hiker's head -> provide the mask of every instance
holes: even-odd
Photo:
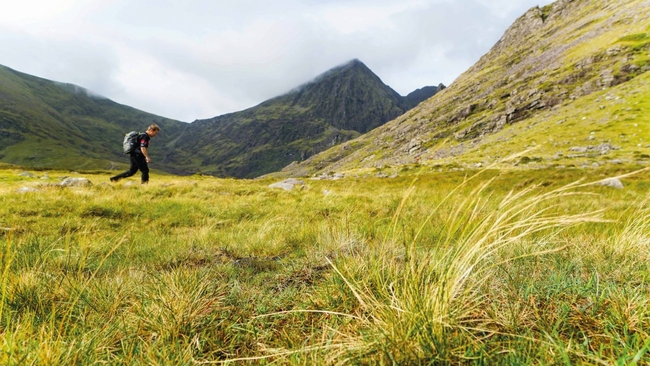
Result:
[[[154,123],[149,126],[146,132],[150,137],[155,137],[160,130],[160,127],[156,124]]]

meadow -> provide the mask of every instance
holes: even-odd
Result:
[[[395,178],[347,178],[339,180],[305,180],[305,187],[290,192],[267,187],[274,180],[234,180],[199,176],[181,177],[153,174],[149,185],[107,184],[109,173],[74,173],[48,170],[49,180],[21,176],[20,168],[0,166],[0,334],[0,363],[9,365],[144,364],[192,365],[197,364],[369,364],[394,365],[469,364],[650,364],[650,172],[641,166],[610,165],[596,169],[484,170],[451,171],[445,167],[411,166]],[[94,184],[89,188],[64,188],[53,185],[63,176],[88,177]],[[597,181],[619,175],[625,189],[602,186]],[[21,187],[35,187],[35,192],[19,192]]]

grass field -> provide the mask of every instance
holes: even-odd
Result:
[[[392,179],[305,180],[305,188],[288,192],[268,187],[272,180],[223,180],[200,176],[184,177],[153,175],[150,185],[107,184],[109,175],[48,171],[49,180],[21,176],[19,168],[0,166],[0,250],[1,254],[0,363],[46,365],[91,364],[412,364],[650,364],[650,172],[637,167],[619,165],[611,168],[577,169],[450,171],[419,167]],[[95,185],[85,188],[63,188],[52,185],[63,175],[88,177]],[[623,190],[592,183],[635,171],[634,175],[622,177]],[[21,186],[36,188],[34,192],[20,193]]]

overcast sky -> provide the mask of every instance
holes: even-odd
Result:
[[[3,0],[0,15],[0,63],[19,71],[57,81],[76,84],[116,101],[154,114],[189,122],[245,109],[282,94],[308,81],[331,68],[355,58],[360,59],[386,83],[402,95],[426,85],[449,84],[490,49],[512,22],[531,7],[549,4],[550,0],[120,0]]]

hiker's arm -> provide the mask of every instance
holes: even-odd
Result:
[[[148,152],[146,147],[141,147],[141,150],[146,159],[147,164],[148,163],[152,161],[151,160],[149,157]]]

